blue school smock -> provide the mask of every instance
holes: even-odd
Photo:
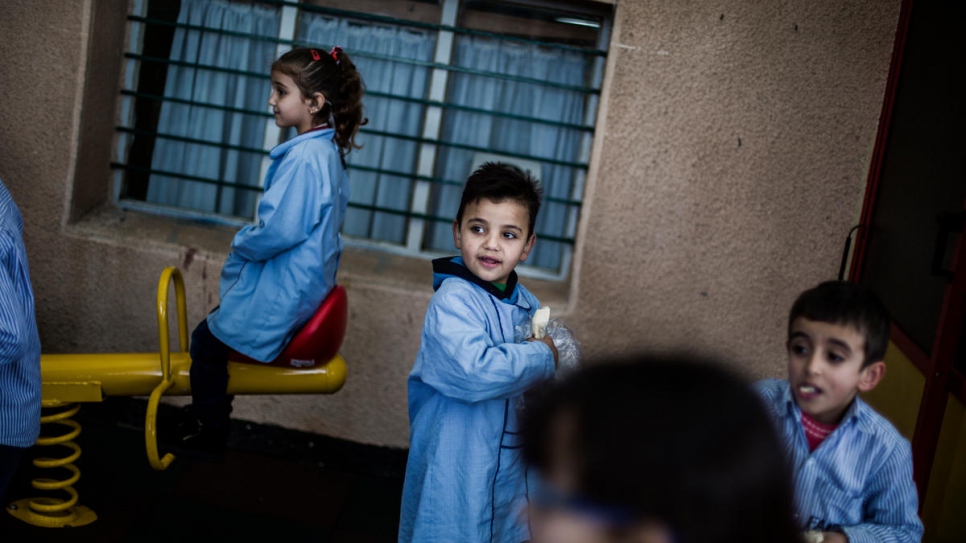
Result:
[[[334,129],[322,129],[304,133],[273,148],[264,186],[265,190],[257,211],[258,224],[246,226],[237,233],[231,244],[232,250],[223,266],[220,282],[220,305],[207,316],[210,331],[220,340],[237,351],[254,359],[267,362],[276,358],[294,334],[313,314],[336,283],[336,274],[343,246],[339,232],[343,222],[349,195],[348,179],[336,144],[332,141]]]
[[[526,470],[521,456],[517,408],[524,391],[554,377],[554,360],[550,348],[542,342],[524,342],[525,336],[515,329],[530,320],[540,305],[536,297],[516,282],[516,273],[512,274],[505,293],[474,276],[458,257],[434,260],[434,293],[425,316],[421,345],[408,380],[410,446],[401,506],[399,542],[521,543],[530,539],[523,508],[527,499]]]

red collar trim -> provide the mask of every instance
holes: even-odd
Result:
[[[329,125],[325,122],[324,124],[316,126],[305,132],[306,133],[307,133],[320,130],[328,129]]]
[[[817,421],[802,411],[801,416],[801,421],[808,443],[810,450],[813,451],[838,427],[838,424],[827,424]]]

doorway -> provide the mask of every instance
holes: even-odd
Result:
[[[963,234],[966,217],[966,43],[966,36],[959,27],[966,18],[966,3],[903,0],[894,53],[869,180],[850,279],[868,285],[881,297],[893,319],[892,341],[914,365],[925,381],[912,440],[915,478],[920,496],[920,511],[924,504],[949,401],[966,403],[966,238]]]

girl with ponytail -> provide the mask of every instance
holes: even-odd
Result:
[[[255,360],[268,363],[274,360],[334,287],[342,249],[340,232],[350,194],[345,161],[346,154],[359,147],[354,140],[360,126],[365,124],[362,101],[366,86],[350,58],[340,47],[328,51],[311,48],[296,48],[282,55],[271,67],[272,92],[268,101],[278,127],[296,129],[297,135],[272,149],[256,223],[242,228],[235,236],[221,274],[219,304],[193,331],[190,348],[192,363],[190,373],[192,399],[172,445],[178,450],[202,456],[222,455],[227,445],[232,399],[227,393],[229,356],[234,351]]]

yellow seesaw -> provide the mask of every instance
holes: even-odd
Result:
[[[66,427],[68,432],[52,437],[40,436],[36,446],[59,446],[70,450],[71,454],[62,458],[36,458],[33,465],[40,469],[62,468],[73,474],[66,480],[57,480],[46,478],[34,479],[31,484],[37,490],[67,492],[68,498],[29,498],[15,501],[6,508],[10,514],[33,525],[45,527],[77,527],[96,521],[96,514],[88,508],[77,504],[78,495],[73,486],[79,479],[80,471],[74,463],[81,456],[81,448],[73,441],[81,432],[81,425],[72,418],[84,402],[100,402],[107,396],[149,396],[145,424],[145,439],[148,461],[155,470],[165,470],[176,457],[170,453],[159,456],[157,440],[157,412],[161,396],[190,396],[190,359],[184,282],[180,271],[175,266],[163,269],[158,285],[157,310],[160,350],[152,353],[43,354],[41,358],[42,406],[56,413],[42,415],[41,425]],[[345,287],[337,285],[312,317],[294,337],[277,359],[269,363],[259,363],[235,352],[230,358],[228,392],[233,395],[256,394],[332,394],[341,389],[346,379],[347,367],[339,352],[349,319]],[[171,353],[168,325],[168,292],[171,283],[175,286],[179,345],[180,351]]]

